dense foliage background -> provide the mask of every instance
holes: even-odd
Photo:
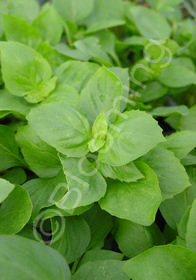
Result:
[[[50,1],[20,0],[0,0],[0,250],[0,278],[4,280],[45,280],[172,280],[196,280],[196,93],[196,54],[196,5],[194,1],[172,0],[125,1],[121,0],[56,0]]]

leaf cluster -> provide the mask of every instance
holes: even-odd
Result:
[[[173,0],[124,1],[120,0],[53,0],[41,6],[34,0],[0,0],[0,249],[0,278],[4,280],[95,280],[192,280],[196,279],[196,97],[196,61],[195,50],[196,42],[195,5],[191,1]]]

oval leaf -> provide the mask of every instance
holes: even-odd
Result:
[[[80,101],[80,105],[82,109],[87,115],[89,120],[93,123],[101,112],[107,113],[112,107],[114,112],[120,107],[120,103],[123,90],[122,84],[120,80],[115,74],[103,67],[98,70],[95,74],[89,81],[81,93]]]
[[[40,137],[42,139],[47,143],[53,147],[58,151],[66,155],[76,157],[81,157],[88,153],[88,143],[91,138],[91,128],[89,123],[87,119],[80,112],[73,108],[73,107],[58,103],[45,104],[33,110],[28,117],[30,125]]]
[[[2,70],[3,77],[5,84],[7,88],[13,95],[20,96],[24,96],[27,101],[31,103],[37,103],[41,101],[48,96],[51,91],[54,90],[56,83],[56,78],[51,79],[52,73],[51,67],[47,61],[37,52],[31,48],[27,46],[20,43],[14,42],[1,42],[0,45],[1,54]]]
[[[115,122],[111,124],[105,146],[100,150],[99,156],[99,160],[104,163],[115,166],[119,166],[124,165],[136,159],[145,154],[159,143],[164,141],[164,137],[162,136],[161,129],[153,118],[148,114],[144,112],[140,111],[133,111],[121,114],[119,118]]]
[[[26,190],[22,188],[23,187],[17,185],[9,195],[3,202],[0,208],[0,234],[13,234],[18,232],[26,225],[29,220],[31,216],[32,210],[32,204],[29,196]]]
[[[178,88],[188,86],[196,83],[196,74],[192,71],[185,67],[178,65],[170,65],[170,66],[164,69],[161,73],[159,77],[160,82],[169,87],[174,88]]]
[[[162,15],[157,12],[142,6],[137,6],[132,9],[131,8],[131,13],[134,19],[134,21],[141,34],[145,37],[149,39],[156,40],[162,40],[170,37],[171,29],[167,21]]]
[[[173,279],[184,280],[191,280],[195,279],[196,271],[196,254],[195,254],[187,249],[179,246],[168,245],[166,246],[155,247],[134,258],[127,262],[124,268],[125,271],[129,277],[135,280],[139,280],[143,279],[148,280],[169,280]]]
[[[145,177],[135,182],[128,183],[124,183],[117,181],[109,181],[106,194],[104,198],[100,200],[99,205],[100,203],[101,208],[113,215],[120,218],[132,221],[136,223],[148,226],[154,222],[156,213],[161,202],[161,193],[159,188],[158,181],[156,174],[152,170],[152,169],[142,162],[136,163],[136,166]]]
[[[1,276],[3,280],[11,280],[15,279],[26,280],[26,279],[31,280],[70,280],[71,278],[69,269],[67,264],[65,260],[59,253],[43,244],[18,236],[8,236],[0,235],[0,248],[1,246],[0,258]]]

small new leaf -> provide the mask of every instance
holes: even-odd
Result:
[[[93,139],[88,143],[89,149],[92,153],[95,152],[101,148],[105,143],[105,138],[107,134],[108,128],[108,126],[105,114],[104,112],[101,112],[99,116],[96,119],[93,125],[92,132]]]

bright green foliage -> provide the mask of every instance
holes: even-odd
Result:
[[[43,279],[54,280],[58,278],[60,280],[70,280],[70,274],[67,263],[63,257],[59,253],[52,249],[39,243],[22,237],[16,236],[12,236],[0,235],[0,241],[1,251],[0,255],[1,275],[4,279],[11,280],[14,278],[19,279],[39,280]],[[37,260],[35,263],[35,259]]]
[[[0,115],[1,113],[7,115],[8,115],[11,113],[17,114],[24,115],[24,116],[30,112],[30,109],[35,105],[31,105],[27,102],[19,97],[12,95],[7,91],[5,90],[0,90]]]
[[[93,125],[92,129],[92,133],[93,139],[88,143],[89,149],[92,153],[95,152],[101,148],[105,143],[105,138],[107,134],[108,126],[106,118],[104,113],[102,111],[99,116],[96,119]]]
[[[196,280],[196,94],[196,5],[194,0],[145,0],[0,0],[0,279],[5,280],[154,280]]]
[[[64,172],[66,176],[68,184],[68,191],[64,197],[57,203],[57,206],[64,209],[71,209],[75,208],[79,206],[83,206],[88,205],[96,201],[100,200],[104,195],[106,191],[106,183],[104,179],[100,173],[97,169],[96,163],[90,162],[87,158],[79,159],[72,158],[68,158],[64,156],[60,157]]]
[[[5,33],[7,40],[19,42],[30,46],[31,47],[36,48],[41,41],[41,37],[39,31],[34,28],[28,21],[20,17],[15,16],[11,15],[3,15],[3,25]]]
[[[101,150],[99,155],[99,159],[101,162],[115,166],[119,166],[124,165],[140,157],[145,154],[160,142],[165,141],[161,133],[161,129],[158,127],[156,122],[147,114],[143,112],[137,111],[131,111],[126,113],[120,114],[116,121],[112,123],[111,127],[108,132],[108,135],[105,146]]]
[[[5,81],[6,87],[13,95],[20,96],[24,96],[27,101],[31,103],[37,103],[41,101],[48,96],[51,91],[55,89],[56,77],[51,78],[52,74],[51,68],[47,61],[38,53],[29,47],[19,43],[9,42],[1,42],[0,45],[2,64],[2,71],[3,77]]]
[[[75,0],[71,1],[67,0],[54,0],[53,2],[55,7],[64,20],[68,20],[75,23],[78,23],[89,15],[92,11],[94,3],[94,0]]]
[[[108,70],[105,68],[100,68],[95,74],[88,82],[81,93],[80,101],[80,105],[82,109],[87,115],[90,121],[94,122],[97,116],[103,111],[108,119],[119,109],[123,88],[120,79]],[[112,107],[114,112],[110,111]]]
[[[121,0],[110,0],[106,1],[102,0],[94,0],[93,10],[91,13],[84,21],[88,27],[87,32],[90,33],[107,28],[116,26],[121,25],[124,23],[123,14],[123,4]]]
[[[30,180],[22,186],[26,189],[30,196],[33,205],[32,216],[33,221],[39,214],[40,210],[46,207],[48,207],[54,205],[56,201],[57,201],[64,195],[67,190],[67,186],[65,183],[65,178],[61,171],[58,175],[52,178],[39,178]],[[56,186],[62,186],[62,187],[55,190]]]
[[[149,9],[142,7],[138,6],[131,9],[131,13],[133,17],[135,23],[140,33],[145,37],[149,39],[158,40],[167,39],[170,35],[171,31],[170,27],[168,23],[164,17],[158,13]]]
[[[98,261],[109,260],[122,260],[123,258],[123,254],[108,250],[98,249],[92,249],[94,250],[89,250],[83,257],[80,263],[79,264],[80,266],[88,262]]]
[[[156,224],[151,225],[153,226],[147,227],[143,226],[133,223],[129,221],[119,219],[118,222],[118,228],[115,234],[115,239],[120,249],[124,254],[126,256],[130,258],[134,257],[139,254],[152,247],[156,245],[159,245],[164,243],[164,238]]]
[[[25,163],[21,156],[20,152],[14,137],[14,131],[10,128],[6,126],[2,125],[0,125],[0,158],[2,159],[0,162],[0,171],[4,171],[8,169],[9,168],[17,166],[25,166]]]
[[[152,169],[142,162],[137,162],[136,166],[145,177],[136,182],[126,183],[122,183],[118,181],[108,181],[108,188],[105,196],[100,202],[101,208],[105,210],[111,214],[120,218],[125,219],[144,225],[148,226],[152,224],[155,218],[156,213],[161,201],[161,195],[156,174],[154,173]]]
[[[196,255],[192,252],[185,248],[178,246],[169,245],[165,246],[155,247],[132,259],[125,265],[124,269],[129,276],[130,277],[137,280],[143,279],[150,280],[154,280],[158,279],[163,280],[177,279],[182,280],[187,279],[194,279],[196,274]]]
[[[13,234],[19,232],[29,220],[31,216],[32,208],[32,204],[30,200],[29,196],[26,190],[25,190],[20,186],[15,186],[13,190],[13,191],[10,192],[10,185],[8,181],[7,184],[9,188],[9,192],[8,196],[6,195],[4,190],[4,195],[3,202],[0,209],[0,233],[3,234]]]
[[[48,8],[41,13],[40,14],[34,21],[33,24],[33,26],[37,28],[41,35],[44,40],[48,40],[51,45],[55,45],[60,41],[63,29],[63,25],[61,19],[59,15],[53,7],[54,6],[49,6]]]
[[[159,78],[160,82],[169,87],[174,88],[179,88],[187,86],[196,83],[196,74],[192,71],[187,68],[183,67],[184,66],[171,65],[163,70],[161,73]],[[181,74],[183,77],[183,79],[181,79]]]
[[[65,225],[64,230],[61,234],[61,237],[55,242],[56,235],[57,237],[59,233],[58,228],[58,226],[62,218],[57,217],[53,218],[52,219],[52,229],[55,233],[52,240],[51,246],[61,253],[66,259],[68,263],[71,263],[75,261],[83,255],[83,254],[86,250],[89,244],[91,236],[90,235],[90,229],[87,223],[82,217],[76,217],[69,217],[63,218],[64,220]],[[53,243],[54,240],[54,245]]]
[[[0,203],[2,203],[12,191],[14,189],[14,185],[11,184],[7,181],[3,179],[0,179]]]
[[[91,132],[90,125],[87,119],[77,110],[70,106],[58,103],[53,103],[49,104],[45,104],[36,108],[30,113],[29,118],[30,125],[40,137],[43,140],[55,148],[60,152],[66,155],[78,157],[84,156],[88,151],[88,142],[91,136]]]
[[[40,139],[33,130],[30,126],[26,126],[19,128],[16,137],[17,142],[20,147],[25,160],[31,168],[38,176],[43,177],[53,177],[58,174],[59,171],[61,166],[60,163],[56,150]]]
[[[122,166],[117,167],[108,165],[109,164],[100,164],[100,169],[103,175],[107,178],[116,179],[123,182],[123,181],[128,183],[136,181],[144,177],[143,175],[132,161],[129,164]]]
[[[122,271],[123,262],[114,260],[108,260],[104,261],[97,261],[89,262],[81,266],[73,277],[73,280],[85,279],[88,280],[94,279],[101,280],[103,279],[108,280],[119,280],[119,279],[123,280],[127,280],[130,278]]]
[[[158,177],[163,199],[168,199],[179,193],[180,193],[190,186],[190,183],[188,177],[185,170],[183,166],[180,162],[174,155],[173,153],[161,147],[157,147],[144,156],[144,161],[154,170]]]

